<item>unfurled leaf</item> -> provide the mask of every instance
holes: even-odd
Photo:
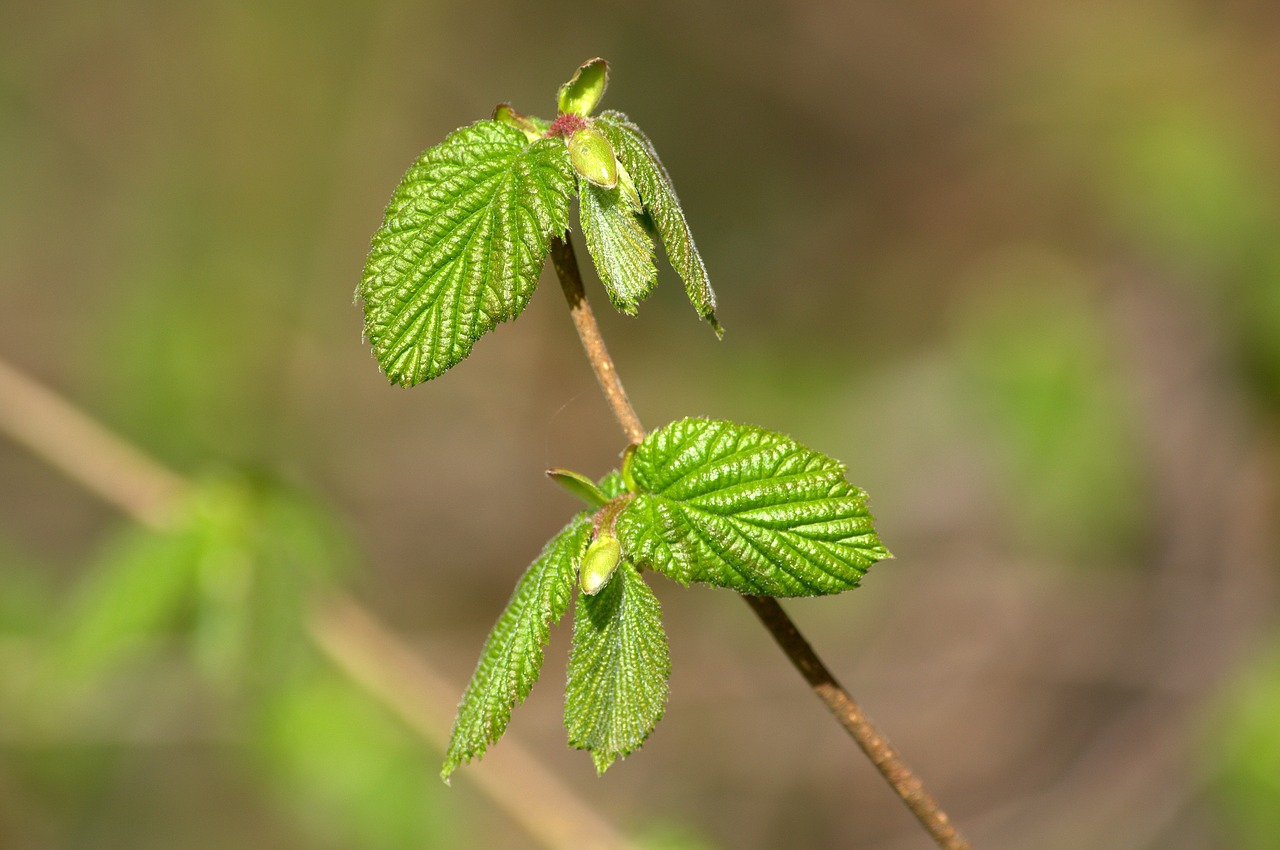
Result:
[[[667,641],[661,623],[659,602],[634,567],[624,561],[606,586],[595,596],[579,595],[575,613],[574,633],[568,671],[565,718],[570,745],[590,751],[600,774],[617,758],[628,754],[640,746],[664,714],[671,666]]]
[[[683,583],[694,581],[731,588],[742,593],[783,597],[829,594],[853,588],[872,563],[890,556],[876,535],[864,492],[847,482],[843,464],[802,446],[783,434],[719,420],[684,419],[651,434],[635,451],[628,468],[640,492],[620,514],[615,527],[625,556]]]
[[[585,242],[612,303],[622,313],[634,315],[640,302],[651,294],[657,283],[653,242],[625,199],[621,188],[604,189],[585,181],[580,181],[580,196],[579,215]]]
[[[593,111],[603,97],[608,84],[608,64],[603,58],[594,58],[582,64],[571,79],[560,88],[558,95],[558,108],[561,114],[573,114],[585,117]]]
[[[551,540],[520,580],[506,608],[489,636],[472,679],[461,701],[441,775],[445,780],[460,765],[482,755],[489,746],[501,737],[510,719],[512,708],[526,697],[538,677],[551,624],[559,620],[570,604],[576,572],[591,534],[589,514],[581,513]]]
[[[615,153],[630,176],[661,237],[669,262],[683,280],[690,300],[698,312],[720,336],[722,330],[716,318],[716,300],[707,273],[669,176],[647,136],[621,112],[608,111],[595,120],[595,125],[609,140]]]
[[[436,377],[466,357],[479,337],[523,311],[537,283],[552,238],[567,231],[569,199],[574,187],[573,171],[562,139],[529,140],[523,131],[500,121],[484,120],[451,134],[443,143],[426,151],[404,176],[387,209],[383,225],[375,235],[357,294],[364,300],[365,330],[380,366],[392,382],[408,386]]]

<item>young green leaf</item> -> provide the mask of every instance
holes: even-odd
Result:
[[[683,419],[652,434],[636,449],[629,468],[640,493],[619,515],[615,528],[626,556],[683,583],[695,581],[731,588],[747,594],[784,597],[829,594],[852,589],[872,564],[890,556],[875,533],[864,492],[846,482],[843,464],[802,446],[783,434],[719,420]]]
[[[598,509],[604,506],[608,499],[597,484],[579,473],[570,470],[559,468],[553,468],[546,471],[547,476],[560,485],[568,492],[581,500],[591,507]]]
[[[580,180],[579,215],[585,242],[612,303],[622,313],[634,315],[640,302],[652,293],[657,283],[657,273],[654,261],[654,245],[641,223],[633,213],[620,188],[603,189],[585,180]]]
[[[552,237],[563,235],[568,227],[569,198],[574,188],[574,174],[562,139],[528,140],[522,130],[501,121],[485,120],[454,132],[441,144],[425,152],[403,178],[387,208],[384,223],[374,237],[357,295],[364,300],[365,330],[380,366],[393,383],[408,386],[436,377],[466,357],[479,337],[522,312],[536,286]]]
[[[458,766],[482,755],[504,733],[514,706],[524,700],[538,677],[551,624],[559,620],[569,606],[578,567],[591,534],[590,515],[584,512],[578,515],[550,541],[519,581],[509,603],[489,636],[472,679],[461,701],[441,775],[446,780]]]
[[[662,239],[669,262],[684,282],[689,299],[701,317],[709,323],[719,336],[723,331],[716,318],[716,300],[707,273],[669,176],[648,137],[622,113],[608,110],[595,120],[595,125],[609,140],[617,156],[629,174]]]
[[[624,560],[612,578],[596,595],[578,595],[565,701],[565,723],[570,745],[590,751],[599,773],[603,773],[616,758],[628,755],[642,744],[665,711],[671,665],[666,636],[661,624],[659,602],[635,568]]]

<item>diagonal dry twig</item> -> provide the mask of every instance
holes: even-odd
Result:
[[[168,526],[191,487],[188,482],[98,423],[65,400],[0,360],[0,430],[85,488],[144,526],[160,530]],[[316,645],[337,667],[400,718],[433,749],[444,751],[458,690],[350,596],[336,593],[314,603],[307,627]],[[635,845],[538,762],[537,758],[509,733],[486,764],[464,775],[539,845],[550,850],[634,850]]]

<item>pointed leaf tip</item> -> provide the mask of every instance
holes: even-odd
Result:
[[[587,116],[593,111],[603,97],[608,84],[608,63],[603,59],[598,57],[589,60],[581,65],[570,80],[560,88],[558,96],[558,108],[561,113]]]

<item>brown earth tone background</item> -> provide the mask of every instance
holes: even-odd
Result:
[[[296,612],[316,589],[345,588],[448,683],[437,698],[454,702],[517,575],[576,506],[542,476],[548,465],[604,474],[624,443],[597,391],[550,271],[523,317],[480,341],[468,362],[412,391],[388,387],[363,343],[352,293],[390,191],[417,153],[505,101],[544,117],[578,62],[601,54],[613,67],[604,107],[624,110],[652,136],[677,186],[720,299],[723,342],[698,322],[669,269],[635,320],[611,313],[593,275],[587,283],[621,374],[647,427],[692,414],[731,418],[780,430],[847,463],[895,556],[847,596],[785,603],[820,652],[980,848],[1280,848],[1280,634],[1276,633],[1280,413],[1280,8],[1265,2],[681,3],[369,2],[0,2],[0,360],[207,492],[194,583],[163,591],[190,550],[124,515],[18,443],[0,436],[0,846],[14,850],[208,848],[330,850],[540,846],[467,775],[500,769],[499,755],[440,784],[438,747],[307,641]],[[743,605],[729,594],[657,581],[675,664],[667,715],[643,749],[598,779],[587,756],[566,749],[560,714],[568,629],[555,631],[542,679],[510,730],[576,799],[641,847],[923,849],[929,840],[805,687]],[[244,598],[260,606],[264,644],[240,641]],[[0,420],[20,425],[34,414],[9,398]]]

